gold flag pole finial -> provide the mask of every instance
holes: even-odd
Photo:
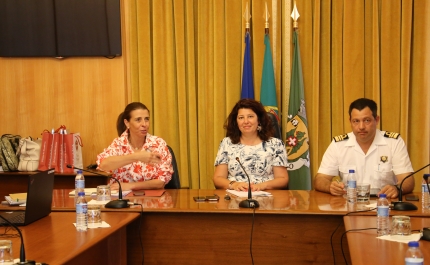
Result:
[[[249,30],[250,28],[250,20],[251,16],[249,12],[249,5],[247,1],[245,12],[243,16],[245,19],[246,25],[245,23],[245,28]]]
[[[300,16],[300,14],[298,12],[296,4],[296,1],[294,1],[294,5],[293,12],[292,10],[291,16],[294,22],[293,23],[293,27],[294,29],[298,29],[298,21],[297,21]]]
[[[265,11],[264,15],[265,21],[265,29],[268,29],[269,27],[269,19],[270,15],[267,7],[267,0],[265,3]]]

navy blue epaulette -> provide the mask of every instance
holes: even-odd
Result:
[[[333,137],[333,139],[336,143],[337,142],[343,141],[349,139],[348,134],[342,134],[344,135],[340,135]]]
[[[386,131],[384,134],[384,137],[388,138],[399,139],[397,138],[401,135],[398,133],[394,132],[390,132]]]

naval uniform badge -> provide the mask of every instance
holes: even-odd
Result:
[[[380,159],[381,162],[386,163],[388,160],[388,156],[381,156]]]
[[[338,142],[349,139],[348,135],[346,134],[342,134],[344,135],[340,135],[333,137],[333,140],[336,142]]]
[[[384,137],[388,138],[399,139],[397,138],[401,135],[398,133],[394,132],[390,132],[386,131],[384,134]]]

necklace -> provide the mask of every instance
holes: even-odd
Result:
[[[132,140],[131,142],[130,137],[128,137],[129,145],[133,148],[131,149],[138,150],[142,149],[142,148],[144,144],[144,142],[140,147],[139,149],[139,147],[135,147],[132,143]]]
[[[140,147],[134,147],[134,146],[130,144],[133,149],[136,150],[140,150],[143,146],[142,144],[142,147],[138,148]]]

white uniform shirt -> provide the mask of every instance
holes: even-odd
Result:
[[[370,183],[372,189],[379,189],[387,185],[397,185],[396,175],[404,173],[413,172],[411,162],[404,141],[397,133],[393,133],[377,130],[375,136],[374,140],[366,154],[362,150],[358,144],[355,135],[351,132],[346,135],[335,137],[324,154],[318,173],[334,176],[340,176],[345,184],[347,175],[350,169],[354,169],[357,181],[357,183]]]

